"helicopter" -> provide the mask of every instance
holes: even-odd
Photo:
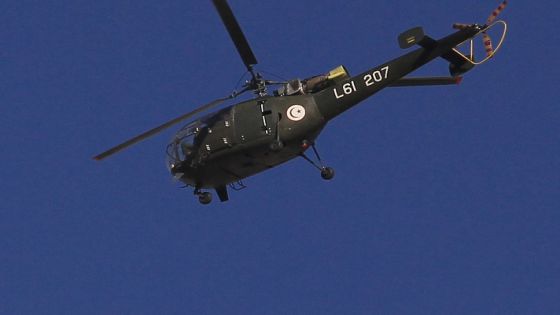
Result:
[[[318,170],[323,179],[329,180],[334,177],[334,169],[324,164],[315,145],[315,141],[328,122],[386,87],[402,87],[458,84],[462,80],[462,75],[492,58],[503,44],[508,27],[504,21],[495,19],[507,5],[507,0],[502,2],[492,13],[484,24],[454,24],[452,34],[437,40],[426,35],[422,27],[415,27],[404,32],[397,37],[401,49],[417,48],[403,55],[374,67],[352,77],[344,66],[337,67],[328,72],[303,79],[294,79],[283,83],[265,79],[255,68],[258,62],[227,0],[212,0],[214,5],[250,76],[241,90],[211,102],[130,139],[94,157],[95,160],[101,160],[177,124],[213,108],[246,92],[253,91],[254,98],[231,105],[200,117],[180,128],[166,148],[167,164],[171,175],[193,189],[201,204],[210,204],[213,195],[207,190],[214,190],[221,202],[229,200],[228,187],[234,190],[246,188],[241,180],[299,157],[303,158]],[[449,77],[406,77],[411,72],[438,58],[442,58],[449,62]],[[474,55],[474,41],[475,37],[482,37],[486,57],[477,62]],[[494,48],[488,31],[497,25],[501,25],[502,33],[498,45]],[[459,47],[470,44],[470,50],[464,53]],[[273,86],[278,87],[270,95],[269,88]],[[307,153],[309,148],[312,153],[312,158]]]

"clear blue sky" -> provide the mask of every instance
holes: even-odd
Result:
[[[245,70],[210,1],[105,1],[1,1],[0,7],[0,314],[560,314],[560,267],[560,111],[557,100],[559,75],[557,17],[558,1],[512,1],[501,17],[509,21],[510,32],[503,50],[492,61],[468,74],[460,86],[385,90],[332,122],[317,141],[323,158],[338,171],[335,180],[327,183],[302,159],[245,180],[248,189],[232,194],[230,202],[201,207],[191,193],[172,181],[164,165],[164,147],[176,130],[172,129],[101,163],[91,160],[92,155],[208,101],[229,94]],[[421,24],[436,39],[449,33],[453,22],[483,22],[499,1],[243,1],[229,0],[260,63],[258,69],[286,78],[311,76],[343,64],[355,74],[401,54],[396,39],[401,31]],[[437,60],[418,74],[446,75],[447,63]]]

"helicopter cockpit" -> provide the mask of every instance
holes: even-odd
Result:
[[[197,120],[188,124],[179,130],[167,147],[166,154],[167,152],[167,164],[169,169],[172,170],[183,163],[192,161],[197,154],[199,144],[197,140],[208,128],[207,124],[201,120]]]

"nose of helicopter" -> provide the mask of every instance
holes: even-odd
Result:
[[[195,173],[191,167],[189,167],[188,163],[186,163],[182,161],[178,162],[168,164],[168,168],[170,173],[176,180],[184,182],[185,184],[192,185],[196,182],[194,178],[196,176]]]
[[[182,166],[182,163],[170,163],[168,166],[169,171],[173,177],[179,178],[183,176],[185,172]]]

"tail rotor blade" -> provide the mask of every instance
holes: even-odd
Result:
[[[486,25],[488,25],[492,24],[499,14],[504,10],[508,3],[507,4],[507,0],[504,0],[499,6],[498,8],[494,10],[490,16],[488,18],[486,22]]]
[[[487,33],[483,33],[483,41],[487,57],[489,57],[493,55],[494,51],[492,44],[491,38],[490,37]]]

